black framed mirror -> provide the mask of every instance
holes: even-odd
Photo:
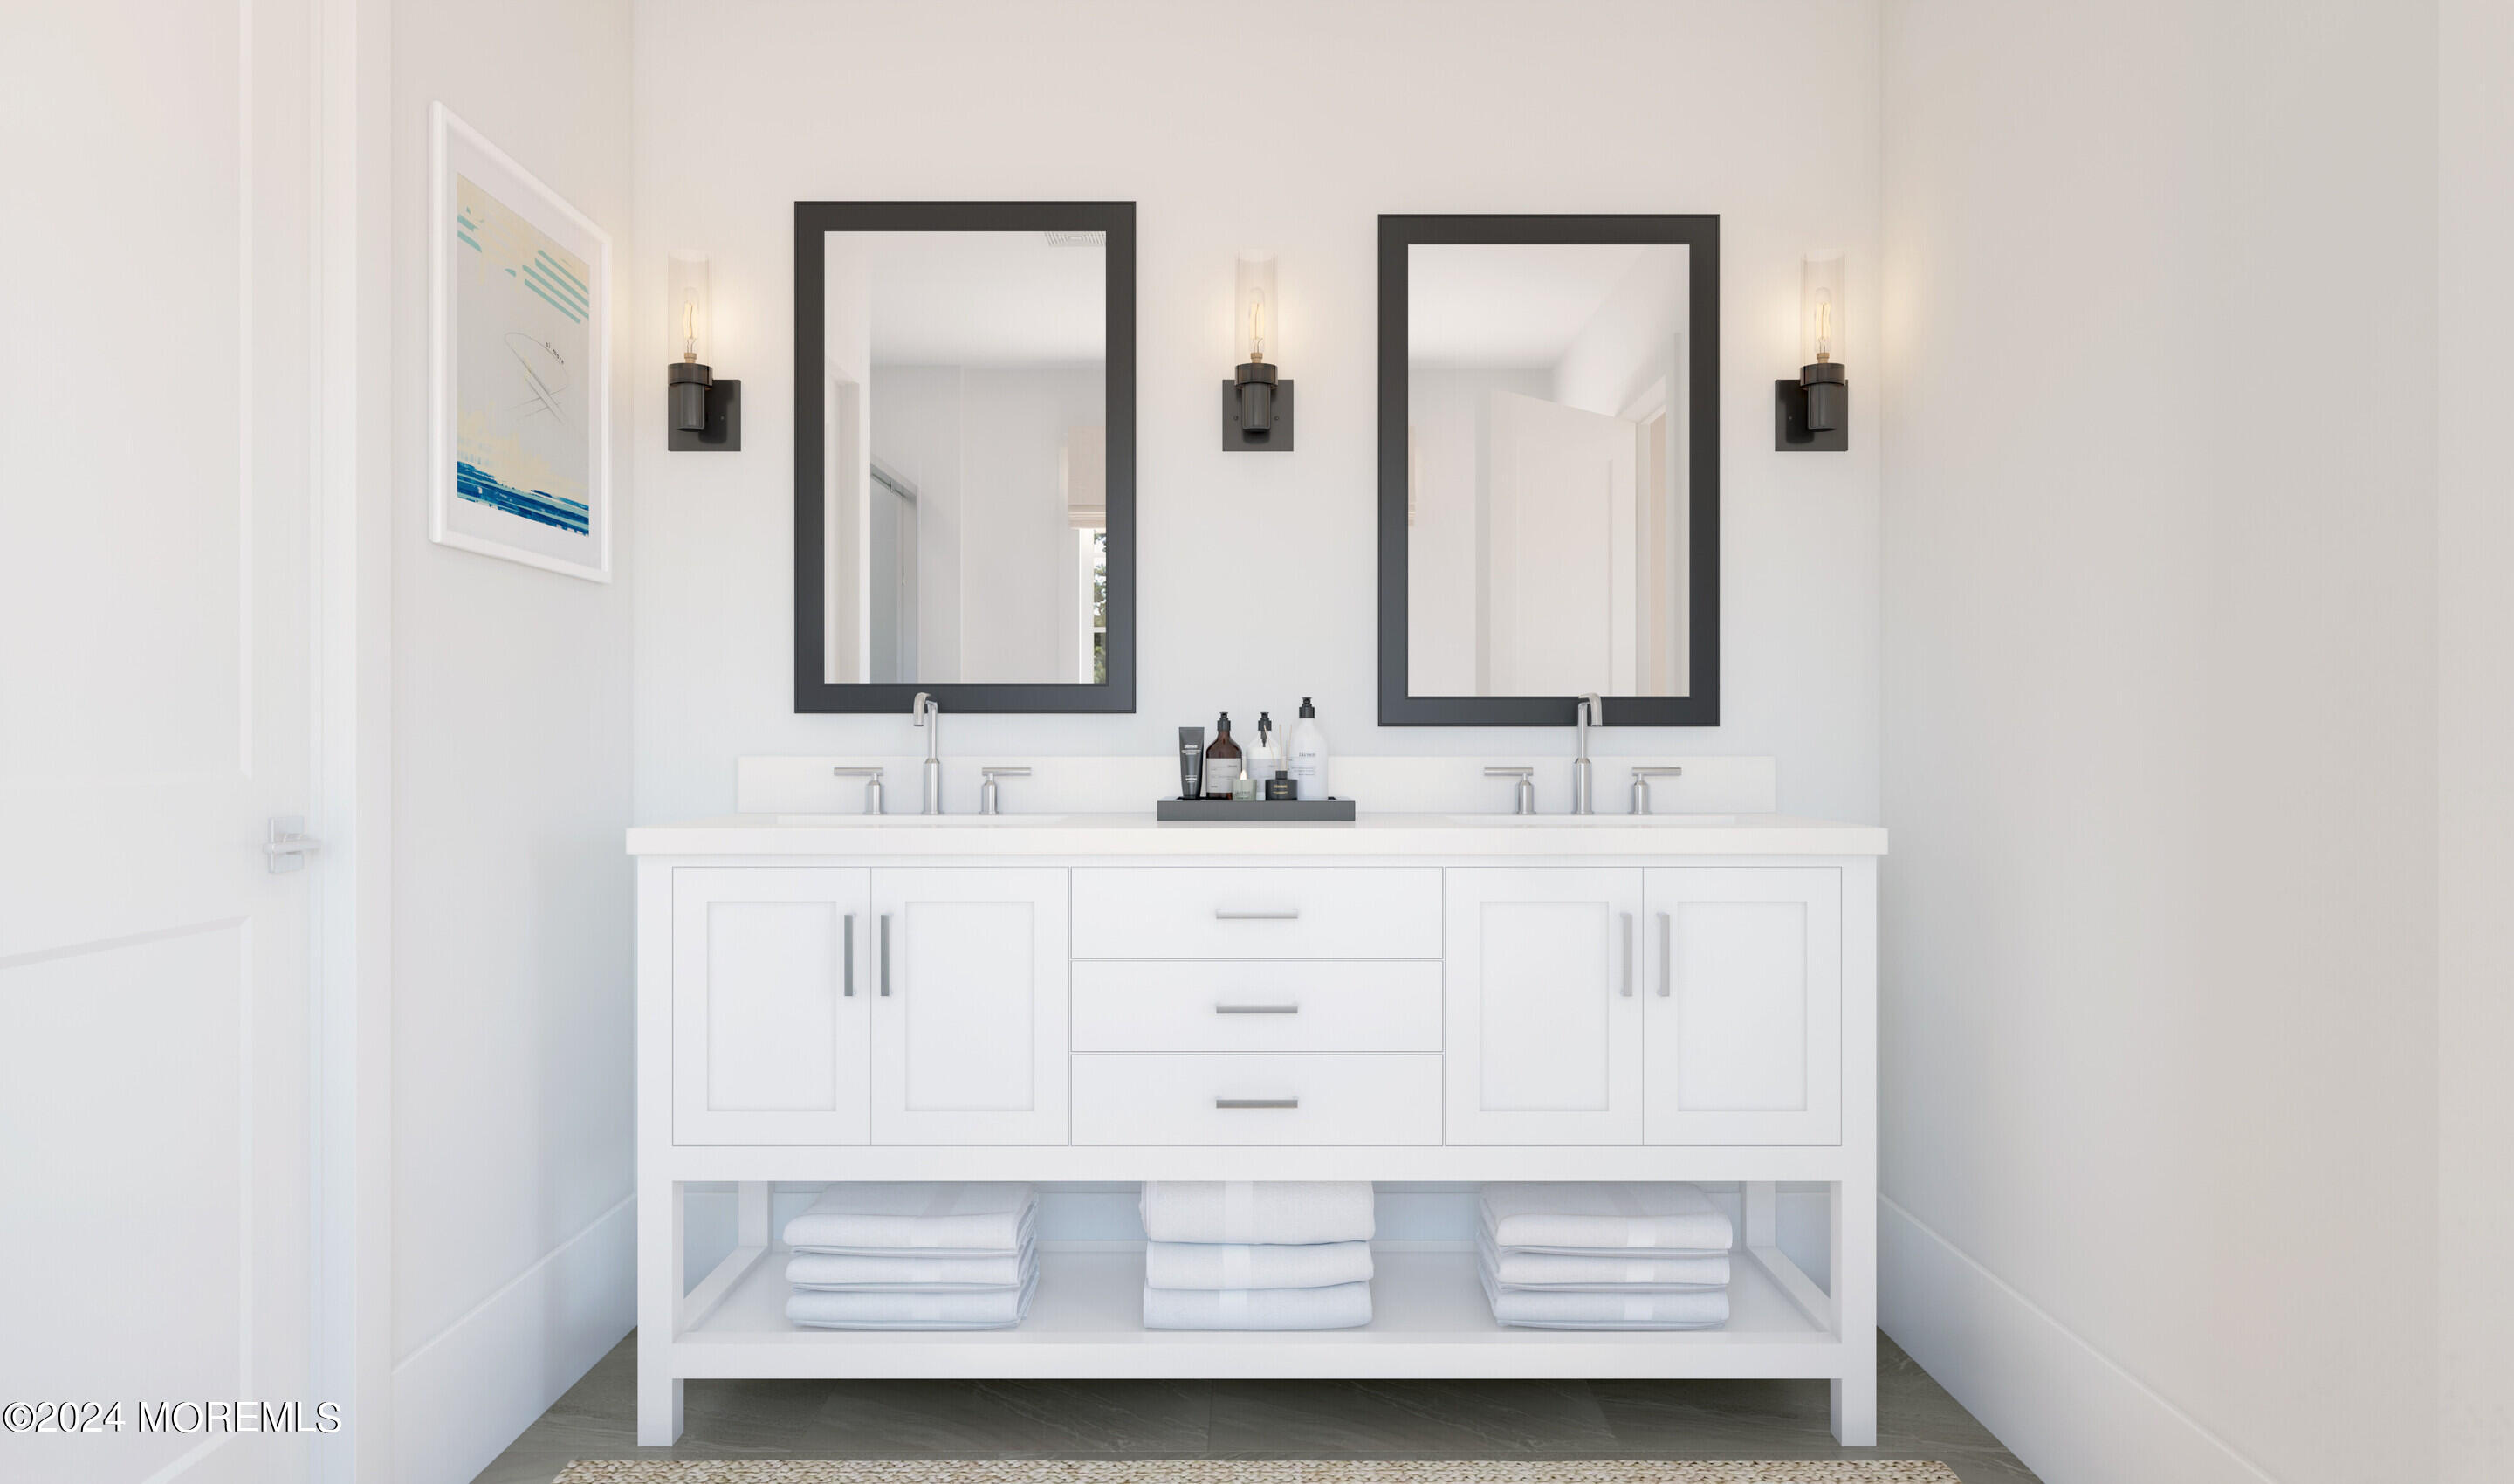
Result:
[[[1384,725],[1571,726],[1579,697],[1599,694],[1605,725],[1708,726],[1719,723],[1719,218],[1710,215],[1382,216],[1379,221],[1379,462],[1380,722]]]
[[[1134,708],[1135,210],[1131,202],[797,202],[795,206],[795,707],[798,712],[905,712],[920,691],[952,712],[1131,712]]]

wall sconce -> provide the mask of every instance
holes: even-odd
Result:
[[[1799,378],[1775,382],[1775,451],[1846,451],[1847,392],[1844,355],[1845,254],[1836,250],[1810,253],[1804,261],[1801,319],[1804,364]]]
[[[1276,366],[1268,358],[1280,353],[1276,289],[1276,260],[1272,253],[1242,252],[1237,258],[1234,316],[1234,338],[1248,358],[1223,385],[1223,451],[1291,451],[1293,447],[1293,381],[1277,379]]]
[[[709,266],[704,254],[672,253],[669,261],[669,335],[681,353],[668,371],[668,442],[670,451],[740,451],[740,381],[715,379],[705,359],[709,330]]]

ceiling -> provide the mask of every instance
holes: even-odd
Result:
[[[1539,369],[1552,367],[1618,287],[1637,270],[1683,275],[1685,249],[1676,246],[1640,244],[1415,244],[1408,256],[1408,362],[1414,368],[1470,369]]]
[[[830,233],[833,249],[842,241],[863,244],[869,263],[872,365],[879,366],[1069,367],[1099,365],[1104,359],[1106,249],[1102,242],[1053,243],[1039,231]]]

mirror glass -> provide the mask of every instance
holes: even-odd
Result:
[[[1108,678],[1108,245],[1106,232],[1022,230],[832,231],[823,234],[825,309],[823,675],[826,683],[1104,683]]]
[[[1405,694],[1415,697],[1688,697],[1694,689],[1686,357],[1690,247],[1674,242],[1412,242],[1405,245]]]

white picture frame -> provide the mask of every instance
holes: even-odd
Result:
[[[430,234],[429,538],[438,543],[602,583],[612,578],[611,378],[611,245],[608,233],[438,102],[431,104]]]

